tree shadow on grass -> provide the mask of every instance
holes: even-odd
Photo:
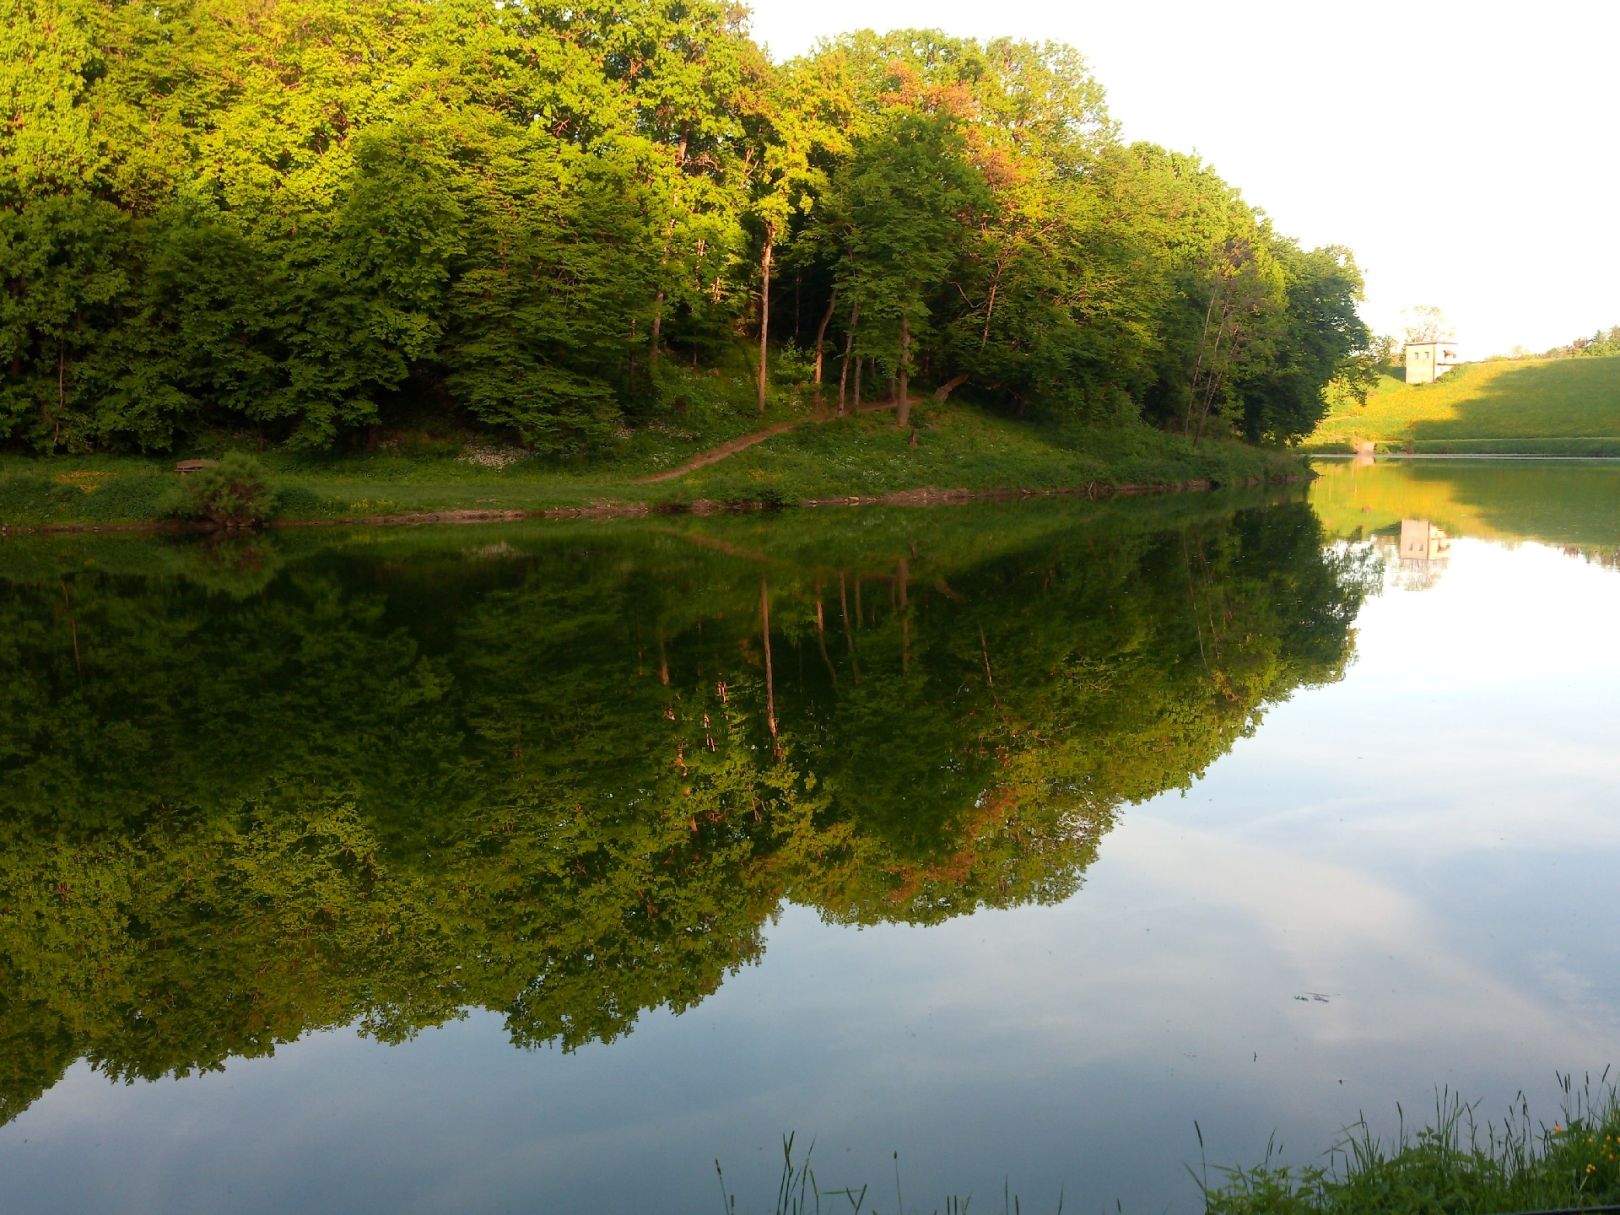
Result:
[[[1530,440],[1611,439],[1612,451],[1593,450],[1590,454],[1620,454],[1620,358],[1529,362],[1487,375],[1480,374],[1488,365],[1478,364],[1457,369],[1429,390],[1454,398],[1450,417],[1417,420],[1409,432],[1415,441],[1476,442],[1480,454],[1533,451]]]

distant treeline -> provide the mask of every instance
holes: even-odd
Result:
[[[315,449],[422,412],[503,432],[540,451],[576,452],[693,397],[694,370],[751,359],[760,395],[815,383],[830,403],[907,392],[911,376],[1019,412],[1285,439],[1313,429],[1324,383],[1368,335],[1354,310],[1362,279],[1346,249],[1303,250],[1195,157],[1120,140],[1080,55],[1063,45],[961,40],[933,32],[852,33],[778,66],[747,35],[745,9],[711,0],[608,0],[568,6],[509,0],[3,0],[0,43],[0,442],[42,450],[162,449],[220,427]]]
[[[1545,356],[1551,358],[1609,356],[1620,355],[1620,324],[1606,330],[1598,329],[1589,337],[1577,338],[1567,344],[1548,351]]]

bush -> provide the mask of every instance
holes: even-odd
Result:
[[[223,529],[252,528],[272,517],[277,503],[277,494],[270,486],[261,467],[252,457],[238,452],[226,454],[217,466],[201,469],[185,477],[164,513],[172,517],[203,521]]]

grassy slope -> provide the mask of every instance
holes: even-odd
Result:
[[[1409,385],[1386,375],[1363,406],[1348,405],[1324,420],[1306,443],[1315,450],[1346,451],[1354,439],[1371,440],[1382,449],[1489,454],[1551,454],[1620,455],[1620,357],[1478,363],[1461,366],[1432,385]]]
[[[284,517],[329,518],[459,510],[535,510],[614,503],[688,503],[699,499],[797,502],[805,499],[880,494],[916,489],[1012,490],[1211,479],[1226,483],[1302,472],[1297,455],[1209,441],[1196,451],[1182,438],[1143,428],[1096,430],[1041,427],[989,415],[971,406],[954,403],[915,410],[919,444],[914,449],[885,413],[807,425],[681,478],[653,485],[637,483],[638,476],[672,467],[694,453],[760,425],[750,410],[698,431],[664,426],[627,434],[618,450],[588,465],[567,468],[527,459],[503,468],[478,467],[455,459],[456,441],[317,460],[270,452],[261,459],[281,494]],[[0,457],[0,526],[126,522],[157,518],[176,483],[171,457]]]

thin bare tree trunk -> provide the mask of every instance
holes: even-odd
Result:
[[[1201,331],[1200,344],[1190,382],[1188,407],[1184,417],[1183,434],[1190,433],[1193,403],[1199,391],[1199,384],[1208,337],[1209,324],[1216,300],[1224,289],[1224,281],[1212,294],[1206,308],[1206,314]]]
[[[846,387],[854,338],[859,318],[860,302],[858,297],[852,305],[841,363],[839,383],[838,406],[839,415],[843,415],[847,412],[846,403]]]
[[[900,354],[897,381],[897,426],[903,430],[909,426],[909,374],[910,340],[909,312],[903,310],[901,315],[900,334]]]
[[[1217,375],[1214,368],[1222,341],[1226,334],[1226,321],[1229,315],[1227,305],[1224,300],[1218,317],[1214,345],[1210,352],[1210,369],[1206,371],[1203,385],[1194,385],[1193,401],[1189,401],[1188,425],[1184,430],[1190,429],[1192,409],[1195,404],[1199,407],[1198,432],[1201,436],[1204,420],[1223,377]]]
[[[1224,380],[1224,375],[1218,375],[1211,369],[1207,379],[1194,440],[1195,448],[1200,444],[1206,423],[1215,398]],[[1233,349],[1237,336],[1237,324],[1233,323],[1228,334],[1226,322],[1231,318],[1232,312],[1228,305],[1223,301],[1222,313],[1216,335],[1215,351],[1217,354],[1223,337],[1230,337],[1229,350]],[[1214,352],[1210,361],[1214,364]]]
[[[986,348],[991,329],[991,323],[999,284],[1000,270],[999,265],[996,277],[992,282],[987,301],[986,315],[982,329],[979,351],[982,354]]]
[[[655,294],[654,307],[650,327],[650,345],[647,362],[650,371],[657,366],[660,350],[663,307],[665,300],[665,292],[661,287]]]
[[[762,255],[761,319],[760,324],[760,345],[757,390],[757,410],[762,417],[766,411],[766,403],[768,356],[768,334],[770,314],[770,292],[772,261],[774,240],[771,231],[767,228]]]
[[[666,296],[665,288],[661,284],[655,295],[653,314],[650,329],[650,348],[648,360],[649,371],[655,368],[659,359],[663,313]],[[664,244],[660,259],[660,277],[669,263],[676,223],[673,214],[666,228]],[[676,154],[676,164],[678,172],[684,171],[689,138],[689,132],[683,132],[678,143]],[[678,179],[673,205],[678,205],[679,199]]]
[[[813,381],[818,390],[823,382],[823,364],[825,336],[836,306],[838,294],[838,286],[834,285],[828,304],[816,331],[815,344]]]

